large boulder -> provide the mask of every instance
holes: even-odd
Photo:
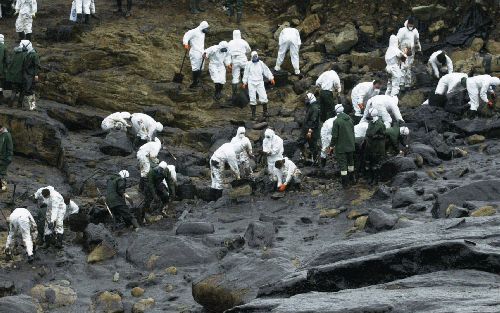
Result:
[[[141,268],[152,269],[158,268],[163,269],[172,266],[180,267],[183,266],[191,266],[210,263],[216,261],[216,255],[212,250],[191,238],[182,236],[170,236],[161,232],[142,229],[129,245],[126,251],[126,257],[128,261]]]
[[[425,164],[434,166],[436,165],[440,165],[442,162],[442,160],[438,158],[437,154],[433,147],[420,143],[415,143],[410,145],[410,150],[411,148],[412,153],[415,153],[421,156]]]
[[[16,295],[12,296],[6,296],[0,298],[0,313],[39,313],[43,312],[42,309],[36,301],[32,297],[25,295]]]
[[[381,56],[378,50],[371,52],[358,52],[354,51],[349,54],[343,54],[338,58],[340,62],[350,62],[353,66],[357,66],[361,68],[361,67],[368,66],[371,71],[378,71],[383,70],[386,66],[386,64],[383,56]]]
[[[408,123],[414,124],[425,129],[428,132],[434,130],[436,130],[441,133],[446,131],[449,123],[452,119],[452,115],[443,109],[439,107],[428,105],[424,105],[417,108],[409,114],[405,115],[405,121]]]
[[[102,224],[95,225],[97,224],[90,223],[85,230],[83,235],[84,242],[84,246],[88,252],[95,250],[93,249],[102,244],[113,249],[118,250],[118,243],[114,237],[108,229]]]
[[[266,222],[251,222],[248,227],[246,231],[244,237],[249,247],[257,248],[270,247],[273,245],[275,238],[275,227],[272,223]]]
[[[411,158],[407,157],[396,156],[391,158],[387,160],[383,163],[380,171],[382,180],[387,180],[391,179],[399,173],[403,172],[412,171],[416,169],[415,161]]]
[[[500,138],[500,118],[492,118],[488,119],[471,119],[473,120],[465,119],[457,121],[452,123],[453,127],[458,131],[468,136],[476,134],[483,135],[489,138]]]
[[[436,19],[444,15],[448,10],[447,8],[441,5],[437,4],[431,4],[433,5],[421,6],[417,6],[412,8],[412,13],[419,19],[423,21],[431,21]]]
[[[195,301],[201,305],[209,312],[221,313],[233,307],[253,300],[257,295],[258,287],[275,281],[293,272],[295,268],[289,260],[282,258],[277,258],[265,260],[252,258],[236,254],[225,258],[214,272],[194,282],[192,286],[192,294]]]
[[[307,16],[297,28],[300,32],[301,36],[301,38],[305,38],[321,27],[321,22],[319,16],[316,14],[312,14],[308,16]]]
[[[342,29],[337,33],[328,33],[321,37],[320,40],[324,45],[327,53],[336,54],[342,54],[347,52],[358,43],[358,36],[357,31],[354,25],[349,23]]]
[[[128,137],[126,131],[117,131],[111,130],[106,136],[104,140],[101,144],[99,148],[102,153],[113,156],[128,156],[134,151],[132,143]]]
[[[35,299],[41,304],[44,309],[49,309],[49,310],[65,306],[69,306],[73,304],[77,299],[77,295],[75,291],[70,287],[68,281],[62,281],[44,285],[40,284],[36,285],[30,291],[31,296]]]
[[[396,224],[398,220],[398,217],[394,215],[388,214],[378,209],[372,209],[368,215],[368,219],[366,223],[365,230],[372,233],[388,230],[392,229]]]
[[[183,222],[179,224],[176,230],[176,235],[202,235],[214,233],[214,225],[210,223],[206,222],[200,222],[186,221],[188,222]]]
[[[415,194],[413,190],[409,188],[400,188],[394,195],[392,201],[392,206],[394,209],[406,207],[414,203],[416,199]]]
[[[446,211],[449,206],[453,204],[457,206],[463,206],[465,202],[472,201],[500,201],[500,180],[485,180],[481,181],[478,181],[458,187],[438,196],[432,209],[432,215],[436,218],[446,218]]]
[[[102,120],[107,116],[107,113],[95,107],[88,107],[80,106],[76,107],[54,102],[50,101],[43,101],[40,103],[47,111],[47,115],[52,118],[60,122],[70,130],[83,130],[81,129],[95,130],[100,128]]]
[[[122,301],[122,296],[120,292],[114,291],[105,291],[96,294],[92,297],[91,312],[100,313],[124,313],[124,307]]]

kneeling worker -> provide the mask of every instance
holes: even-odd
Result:
[[[301,172],[293,162],[286,157],[281,160],[275,161],[275,175],[277,179],[277,185],[278,191],[283,192],[289,187],[293,185],[300,185],[301,181]]]

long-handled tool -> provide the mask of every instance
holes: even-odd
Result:
[[[185,61],[186,58],[188,53],[188,49],[186,49],[182,62],[179,72],[174,74],[173,80],[172,80],[173,82],[181,84],[183,82],[184,76],[182,73],[183,68]]]
[[[103,201],[108,212],[113,219],[114,219],[114,217],[112,213],[105,200],[103,200]],[[102,197],[103,197],[99,189],[100,188],[96,188],[98,193],[99,193],[99,196]]]

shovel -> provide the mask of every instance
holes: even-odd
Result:
[[[184,62],[185,64],[186,55],[187,57],[188,50],[186,49],[182,62],[181,67],[179,72],[174,74],[173,81],[174,83],[178,83],[181,84],[183,82],[184,76],[182,73]]]

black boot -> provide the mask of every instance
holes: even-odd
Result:
[[[327,159],[325,158],[321,158],[320,162],[320,166],[323,167],[327,166],[326,165],[326,163]]]
[[[255,121],[256,119],[256,105],[250,105],[252,114],[252,120]]]
[[[3,104],[4,96],[4,95],[3,91],[0,91],[0,105]]]
[[[18,37],[20,41],[25,39],[25,35],[24,32],[18,32]]]
[[[198,87],[199,83],[199,75],[200,71],[192,71],[192,83],[189,88],[194,88]]]
[[[29,255],[27,259],[27,261],[29,264],[33,263],[34,259],[34,256],[33,255]]]
[[[131,223],[134,228],[135,229],[139,229],[140,227],[140,226],[136,218],[132,218]]]
[[[90,24],[90,14],[85,14],[84,17],[84,23],[86,24]]]
[[[56,234],[55,243],[55,247],[58,249],[62,249],[63,247],[63,234]]]
[[[238,84],[232,84],[232,99],[233,105],[236,100],[237,95],[238,91]]]
[[[263,117],[267,118],[268,116],[268,112],[267,103],[263,103]]]
[[[478,111],[476,110],[470,110],[469,113],[469,119],[474,119],[478,117]]]
[[[355,172],[348,172],[349,182],[350,185],[355,185],[357,182],[357,178]]]
[[[44,235],[44,240],[43,240],[44,242],[42,246],[43,249],[46,249],[50,247],[51,245],[52,239],[52,235]]]
[[[200,12],[205,12],[205,9],[201,8],[200,5],[201,0],[197,0],[195,1],[196,3],[196,9]]]
[[[29,34],[25,34],[25,38],[30,41],[32,40],[32,33],[27,33]]]
[[[196,0],[190,0],[190,12],[193,14],[197,14],[201,12],[197,9],[196,4]]]
[[[341,183],[343,188],[347,188],[349,185],[348,179],[347,175],[341,175]]]
[[[240,25],[241,21],[242,13],[237,13],[237,24]]]
[[[81,24],[83,22],[83,18],[82,14],[77,14],[77,18],[76,23]]]

